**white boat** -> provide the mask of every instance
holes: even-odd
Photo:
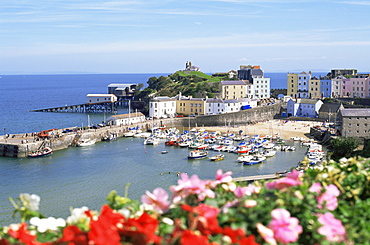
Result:
[[[206,158],[208,154],[208,151],[192,150],[194,151],[190,151],[188,154],[188,159],[199,159]]]
[[[266,157],[271,157],[276,155],[276,151],[274,150],[268,150],[264,151],[263,155]]]
[[[237,161],[241,163],[245,162],[249,162],[253,157],[253,155],[241,155],[241,156],[237,158]]]
[[[46,156],[52,154],[53,150],[49,147],[46,147],[41,150],[36,151],[28,154],[28,157],[39,157]]]
[[[126,137],[133,137],[135,134],[135,132],[131,130],[122,134]]]
[[[93,145],[94,144],[96,143],[96,139],[81,139],[83,140],[79,140],[76,145],[80,147]]]
[[[265,143],[261,146],[265,149],[271,149],[276,145],[273,143]]]
[[[218,154],[216,155],[208,158],[212,161],[219,161],[224,159],[226,157],[222,154]]]
[[[144,140],[144,145],[156,145],[160,143],[160,139],[156,137],[152,136],[147,138]]]
[[[245,165],[252,165],[261,163],[265,161],[266,159],[266,157],[264,156],[259,155],[255,155],[250,161],[246,161],[242,163]]]

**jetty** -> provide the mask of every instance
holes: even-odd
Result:
[[[67,105],[63,106],[55,107],[40,109],[30,110],[30,112],[52,112],[73,113],[117,113],[118,109],[117,110],[119,103],[117,102],[103,102],[99,103],[92,103],[94,104],[89,103],[73,105]]]
[[[243,177],[239,177],[233,178],[233,181],[238,182],[250,182],[258,180],[279,179],[277,178],[284,177],[286,172],[278,172],[274,174],[263,175],[249,176]]]

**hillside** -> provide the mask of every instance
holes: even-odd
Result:
[[[140,91],[137,91],[136,98],[140,100],[145,101],[152,95],[158,96],[162,96],[175,97],[180,91],[182,95],[187,96],[199,97],[203,97],[207,96],[213,98],[215,93],[219,93],[220,88],[218,83],[222,80],[228,79],[224,77],[215,77],[201,72],[193,71],[178,71],[168,76],[152,77],[147,81],[148,86],[144,89]]]

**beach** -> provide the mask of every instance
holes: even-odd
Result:
[[[309,121],[300,121],[280,120],[274,119],[266,121],[262,122],[259,122],[255,124],[239,126],[228,127],[224,126],[220,127],[199,127],[196,129],[205,129],[206,131],[213,132],[218,131],[224,134],[228,132],[231,133],[238,134],[242,130],[242,134],[253,135],[278,135],[284,139],[289,139],[292,137],[299,137],[309,139],[310,129],[311,127],[323,125],[321,122]]]

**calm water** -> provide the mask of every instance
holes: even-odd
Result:
[[[131,183],[129,190],[129,198],[139,199],[148,190],[152,191],[155,187],[162,187],[167,190],[170,185],[176,184],[178,179],[175,172],[186,172],[190,175],[196,174],[205,179],[213,178],[217,169],[230,170],[234,173],[233,177],[247,176],[273,173],[291,168],[301,160],[305,152],[305,148],[300,148],[295,152],[278,152],[277,156],[267,160],[264,164],[249,166],[242,166],[236,163],[237,154],[226,153],[226,160],[218,162],[212,162],[205,160],[187,161],[187,155],[188,149],[165,147],[163,143],[156,146],[144,146],[142,138],[122,138],[113,142],[100,142],[92,146],[81,148],[71,148],[55,152],[52,156],[36,159],[22,158],[18,159],[8,158],[0,158],[0,225],[4,225],[18,221],[11,218],[12,207],[7,197],[18,197],[21,192],[34,193],[41,196],[41,211],[48,216],[65,217],[69,216],[69,207],[80,207],[85,205],[93,209],[99,209],[104,202],[106,197],[110,190],[116,190],[123,195],[126,184]],[[28,110],[55,106],[68,105],[84,103],[86,94],[91,93],[106,93],[109,83],[141,83],[145,84],[149,77],[167,74],[116,74],[114,75],[68,75],[26,76],[1,76],[0,81],[1,86],[0,95],[2,105],[0,109],[0,130],[6,129],[0,135],[7,133],[21,133],[38,131],[51,128],[60,128],[87,124],[87,114],[61,113],[35,113]],[[98,123],[104,120],[104,115],[89,114],[91,123]],[[286,74],[281,75],[281,85],[285,84]],[[169,154],[159,154],[164,149],[169,150]]]

